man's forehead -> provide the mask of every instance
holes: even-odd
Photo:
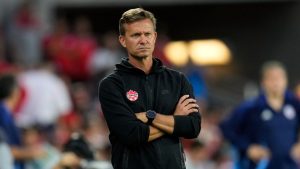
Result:
[[[153,30],[154,32],[154,28],[153,24],[150,19],[143,19],[145,20],[141,20],[130,23],[125,23],[124,26],[126,30],[139,31],[144,31],[142,30],[146,31]]]

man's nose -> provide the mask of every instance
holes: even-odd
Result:
[[[148,42],[148,38],[144,35],[143,34],[140,38],[140,43],[144,43],[143,44]]]

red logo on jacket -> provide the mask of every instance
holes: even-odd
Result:
[[[138,93],[137,92],[133,90],[129,90],[126,94],[126,95],[128,99],[128,100],[132,101],[132,102],[137,100],[138,98]]]

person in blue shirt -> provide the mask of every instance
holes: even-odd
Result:
[[[22,146],[21,133],[20,129],[16,125],[14,119],[12,115],[12,111],[18,100],[20,95],[20,92],[17,81],[13,75],[7,75],[1,75],[0,78],[0,127],[2,131],[5,136],[5,140],[9,147],[11,151],[14,161],[14,169],[24,169],[24,161],[40,157],[45,153],[40,148],[32,147],[26,147]]]
[[[237,168],[240,169],[298,169],[295,159],[299,159],[300,147],[298,141],[298,137],[300,122],[300,103],[292,93],[287,90],[287,74],[285,68],[280,62],[274,61],[264,63],[261,73],[262,77],[261,82],[262,89],[260,95],[254,99],[246,101],[237,107],[220,125],[221,130],[225,138],[230,141],[238,153]]]

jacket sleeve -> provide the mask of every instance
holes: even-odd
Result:
[[[109,77],[102,80],[99,86],[99,98],[101,105],[102,110],[107,123],[111,134],[117,137],[118,140],[124,144],[130,146],[137,146],[144,143],[148,142],[149,132],[149,127],[136,118],[135,114],[127,104],[124,98],[122,91],[122,85],[121,81],[116,79],[117,78]]]
[[[246,114],[249,110],[249,108],[245,103],[234,110],[225,120],[221,122],[220,127],[224,137],[229,141],[237,148],[241,151],[246,151],[251,142],[245,134],[243,134],[243,128],[244,128],[243,124],[245,124]]]
[[[175,121],[173,135],[180,137],[188,138],[189,139],[198,137],[199,134],[201,129],[201,117],[199,112],[194,112],[192,113],[191,113],[187,116],[176,116],[175,114],[174,119]],[[193,93],[193,89],[192,88],[186,77],[182,74],[181,75],[181,96],[188,94],[190,97],[195,98]]]

